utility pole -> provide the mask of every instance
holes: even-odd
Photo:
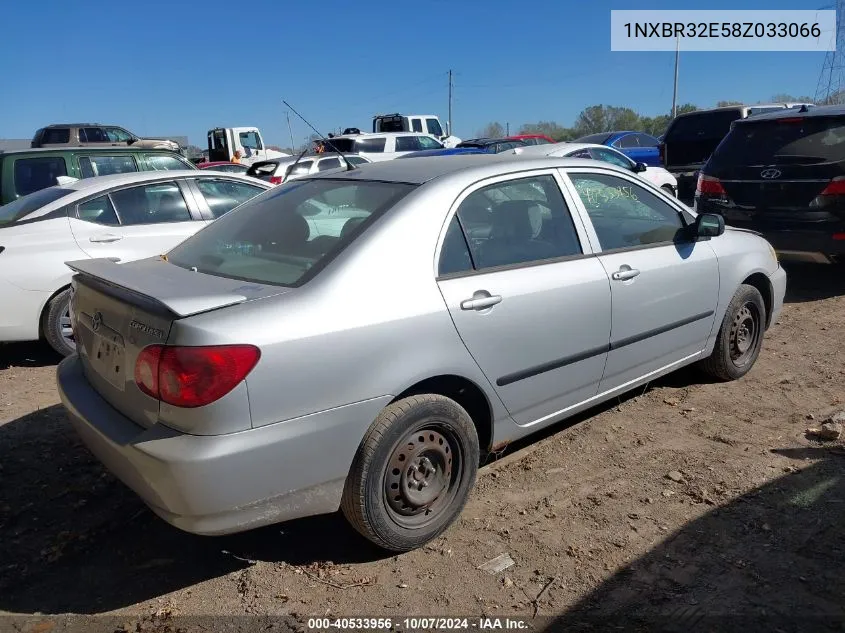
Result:
[[[508,137],[510,136],[509,129],[509,122],[506,122],[506,136]]]
[[[674,82],[673,94],[672,109],[672,116],[673,120],[676,116],[677,110],[677,95],[678,83],[679,61],[679,45],[680,39],[678,35],[676,38],[676,52],[675,59]]]
[[[447,130],[447,134],[451,136],[452,134],[452,71],[451,68],[448,72],[448,78],[449,82],[448,91],[448,111]]]

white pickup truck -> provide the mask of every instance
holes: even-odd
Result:
[[[250,165],[256,162],[276,158],[285,157],[291,155],[276,150],[268,149],[259,129],[254,127],[241,127],[225,128],[219,127],[208,131],[207,135],[208,141],[208,158],[210,162],[231,160],[235,151],[240,151],[242,164]]]
[[[444,133],[439,118],[435,115],[403,115],[395,112],[394,114],[382,114],[373,116],[373,133],[412,132],[434,136],[446,147],[455,147],[462,139]]]

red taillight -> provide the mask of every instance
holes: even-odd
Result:
[[[836,233],[832,235],[833,240],[840,241],[845,241],[845,232],[840,232],[842,233]]]
[[[845,195],[845,177],[838,176],[833,178],[823,191],[818,195]]]
[[[143,349],[135,364],[135,381],[141,391],[168,404],[179,407],[193,408],[207,405],[219,399],[228,393],[244,379],[254,367],[260,358],[260,349],[250,345],[237,345],[188,347],[153,345]]]
[[[282,184],[283,180],[283,177],[277,176],[272,176],[268,179],[270,183],[275,185]]]
[[[705,175],[700,173],[698,177],[696,188],[696,194],[718,195],[723,196],[728,194],[718,178]]]

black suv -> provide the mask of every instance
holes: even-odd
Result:
[[[723,215],[727,224],[761,232],[781,254],[825,263],[845,255],[845,106],[824,106],[779,111],[737,120],[699,174],[695,196],[695,208],[700,213],[717,213]]]

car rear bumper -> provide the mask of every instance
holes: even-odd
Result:
[[[78,357],[74,355],[64,360],[57,369],[58,391],[74,427],[93,454],[116,476],[143,499],[155,513],[172,525],[192,533],[214,535],[237,532],[264,525],[306,516],[333,512],[338,509],[347,473],[365,430],[391,397],[377,398],[286,421],[231,434],[208,436],[188,435],[158,424],[150,428],[143,428],[119,413],[100,396],[87,380]]]
[[[808,230],[802,227],[793,229],[761,227],[753,224],[731,222],[732,226],[749,229],[760,233],[775,249],[782,259],[793,259],[825,263],[829,262],[831,257],[842,258],[845,254],[845,239],[834,239],[834,235],[845,233],[845,225],[829,226],[824,230]]]

